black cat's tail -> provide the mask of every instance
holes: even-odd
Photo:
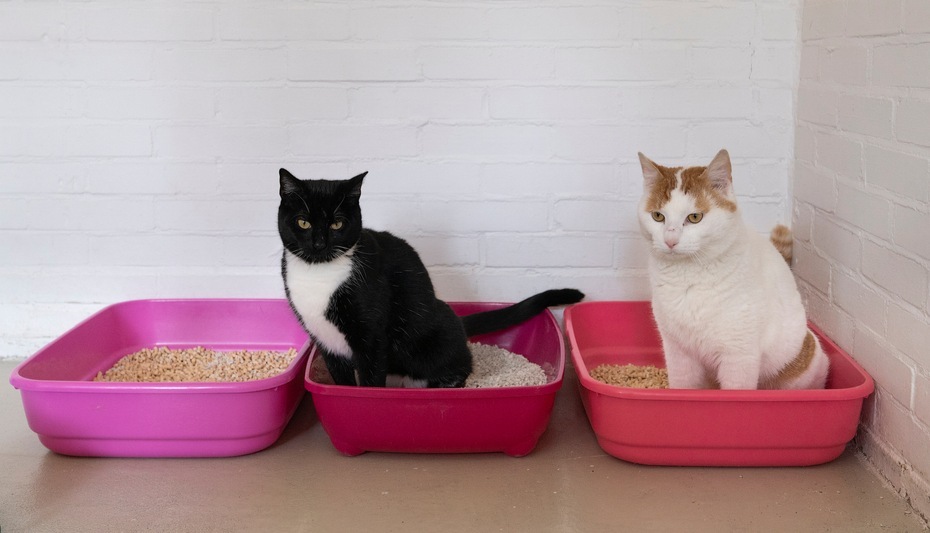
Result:
[[[471,314],[461,317],[468,337],[500,330],[519,324],[531,318],[549,307],[572,304],[578,302],[584,298],[584,294],[576,289],[554,289],[539,293],[513,305],[499,309]]]

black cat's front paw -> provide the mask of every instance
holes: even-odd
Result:
[[[438,378],[430,379],[427,385],[430,388],[463,388],[469,375],[468,373],[456,373],[454,374],[449,374]]]

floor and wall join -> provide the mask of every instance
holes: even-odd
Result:
[[[161,1],[155,5],[99,0],[42,3],[14,0],[0,4],[0,358],[21,359],[106,304],[139,297],[283,297],[275,221],[279,166],[301,177],[346,178],[368,169],[362,204],[367,225],[406,237],[420,250],[441,296],[449,300],[512,301],[546,287],[575,285],[595,299],[648,299],[645,249],[634,214],[642,186],[637,151],[666,164],[704,164],[724,146],[734,158],[735,187],[743,213],[759,232],[790,219],[795,233],[795,268],[812,318],[876,378],[877,392],[867,406],[860,442],[876,469],[928,517],[930,464],[930,247],[930,136],[930,9],[924,0],[731,0],[491,2],[445,3],[422,0],[374,2]]]
[[[867,405],[859,441],[868,460],[925,516],[930,516],[930,456],[926,444],[930,439],[930,303],[930,163],[930,73],[920,65],[930,64],[930,8],[926,2],[910,0],[882,1],[859,0],[839,1],[807,0],[803,7],[794,189],[795,270],[805,292],[810,316],[873,375],[878,389]]]

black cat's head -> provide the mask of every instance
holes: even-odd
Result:
[[[280,203],[278,213],[278,229],[284,247],[293,254],[310,263],[329,262],[349,251],[358,241],[362,228],[362,220],[359,202],[362,183],[367,171],[348,180],[300,180],[282,167],[280,171]]]

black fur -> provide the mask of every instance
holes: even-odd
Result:
[[[460,320],[447,304],[437,298],[427,271],[415,250],[405,241],[389,233],[363,229],[359,203],[360,189],[365,173],[346,181],[300,180],[281,168],[281,200],[278,216],[279,233],[286,249],[307,263],[322,263],[334,260],[352,250],[352,276],[336,290],[326,311],[326,317],[345,336],[353,355],[350,359],[330,353],[322,344],[318,347],[335,382],[342,385],[385,386],[387,374],[396,374],[426,381],[429,387],[461,387],[472,370],[471,354],[467,346],[467,337],[510,327],[528,319],[550,306],[571,304],[582,299],[584,294],[574,289],[544,291],[508,308],[470,315]],[[288,297],[299,319],[304,320],[294,307],[287,281],[287,264],[282,256],[282,272]],[[301,229],[297,222],[300,217],[310,223],[310,229]]]
[[[553,289],[539,293],[513,305],[501,309],[468,315],[461,318],[467,334],[469,337],[499,330],[509,326],[518,324],[534,316],[543,310],[549,307],[564,305],[577,302],[584,298],[584,294],[575,289]]]

